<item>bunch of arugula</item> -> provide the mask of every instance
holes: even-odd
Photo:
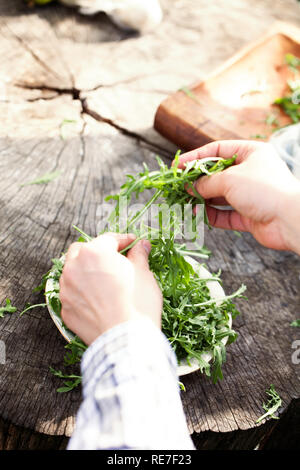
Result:
[[[162,330],[170,342],[176,354],[179,363],[187,358],[188,364],[191,359],[195,358],[199,364],[200,370],[211,376],[214,383],[219,379],[223,378],[221,367],[226,359],[226,352],[222,339],[228,337],[228,345],[237,338],[237,334],[229,327],[230,315],[235,318],[238,312],[230,298],[241,297],[246,287],[243,286],[231,296],[224,297],[219,304],[212,298],[207,285],[207,280],[220,282],[219,274],[207,279],[200,278],[194,268],[176,248],[172,238],[161,238],[152,242],[152,249],[149,259],[150,268],[154,274],[160,286],[163,296]],[[212,364],[203,359],[203,352],[211,352],[213,357]]]
[[[203,199],[194,189],[193,183],[201,176],[214,174],[225,169],[234,163],[236,155],[227,160],[219,159],[215,161],[199,161],[188,162],[185,169],[178,168],[179,154],[177,152],[173,167],[169,168],[158,158],[159,169],[151,172],[145,164],[143,172],[136,176],[129,175],[119,194],[108,196],[106,200],[116,200],[116,205],[109,218],[107,226],[103,232],[110,230],[111,224],[119,220],[121,198],[125,198],[129,204],[133,197],[137,197],[146,190],[156,190],[141,210],[131,216],[122,232],[129,231],[136,233],[136,240],[122,252],[123,254],[140,239],[146,237],[150,240],[152,247],[149,259],[149,265],[162,291],[163,297],[162,329],[177,355],[178,361],[196,359],[200,368],[215,382],[223,377],[221,368],[226,358],[226,352],[222,339],[228,337],[228,345],[235,340],[237,335],[229,326],[230,315],[234,319],[238,312],[231,299],[235,297],[241,297],[246,287],[242,286],[235,293],[216,302],[211,296],[207,284],[208,279],[201,279],[193,267],[186,259],[186,254],[207,259],[210,252],[204,247],[189,251],[184,244],[176,242],[176,236],[182,231],[182,222],[171,209],[170,224],[167,228],[159,222],[159,228],[154,230],[139,223],[154,202],[160,199],[171,208],[175,203],[180,205],[202,203]],[[48,280],[52,280],[52,290],[45,293],[51,309],[60,316],[61,306],[59,296],[59,282],[64,262],[62,258],[53,260],[53,267],[43,278],[42,284],[37,289],[44,290]],[[66,346],[68,351],[65,357],[65,367],[78,363],[86,347],[78,337]],[[50,369],[55,375],[65,380],[64,386],[57,390],[63,392],[72,389],[80,383],[80,376]],[[91,237],[76,227],[81,235],[78,241],[85,242],[91,241]],[[212,352],[212,362],[206,362],[202,357],[205,352]],[[219,274],[212,276],[209,280],[220,282]],[[186,192],[187,187],[192,188],[193,196]]]
[[[119,209],[120,200],[125,198],[129,204],[134,194],[137,197],[146,190],[155,189],[155,193],[140,212],[137,212],[128,222],[125,231],[133,229],[137,222],[156,200],[162,197],[164,202],[170,207],[176,204],[183,206],[186,204],[201,203],[205,203],[200,194],[194,188],[193,184],[201,175],[211,175],[222,171],[234,163],[237,156],[235,155],[230,159],[212,159],[208,161],[196,160],[187,162],[184,169],[178,168],[179,162],[180,151],[175,154],[174,165],[170,168],[164,164],[162,160],[157,157],[159,169],[155,171],[150,171],[146,164],[144,164],[144,171],[137,176],[127,175],[127,180],[123,185],[119,194],[108,196],[105,201],[116,200],[117,204],[115,209],[110,217],[110,223],[115,218],[120,216]],[[192,189],[193,195],[188,194],[186,188]],[[205,215],[205,221],[208,225],[208,220]]]
[[[285,62],[288,66],[295,74],[295,80],[288,80],[287,84],[291,92],[288,95],[278,98],[273,103],[278,106],[282,109],[284,113],[290,117],[293,123],[298,123],[300,120],[300,79],[299,81],[298,76],[300,65],[300,59],[296,57],[292,54],[286,54],[285,58]],[[297,98],[295,101],[295,97]]]

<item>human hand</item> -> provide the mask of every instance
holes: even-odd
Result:
[[[183,168],[188,161],[209,157],[231,158],[234,154],[238,155],[234,166],[214,175],[201,177],[195,184],[195,188],[207,203],[207,212],[210,224],[219,228],[250,232],[263,245],[270,248],[297,251],[300,255],[300,183],[292,174],[270,144],[250,141],[221,141],[211,143],[181,156],[179,167]],[[234,210],[218,210],[210,205],[231,205]]]
[[[135,235],[106,233],[88,243],[73,243],[68,251],[62,275],[60,281],[60,298],[62,305],[61,315],[64,323],[88,345],[92,343],[97,337],[109,329],[125,321],[145,316],[152,319],[159,329],[161,325],[162,295],[158,285],[148,265],[148,258],[152,245],[146,240],[140,241],[128,251],[127,256],[118,253],[135,240]]]

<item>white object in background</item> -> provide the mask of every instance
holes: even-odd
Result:
[[[150,32],[156,28],[162,20],[163,15],[159,0],[60,0],[60,2],[68,6],[74,6],[79,8],[82,14],[91,15],[100,12],[104,12],[109,15],[116,24],[122,28],[138,30],[142,33]]]
[[[298,124],[291,125],[281,129],[274,133],[270,139],[270,143],[274,146],[277,152],[280,156],[287,164],[295,176],[300,180],[300,123]]]

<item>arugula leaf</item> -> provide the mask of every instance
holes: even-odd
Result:
[[[300,59],[292,54],[290,53],[289,53],[285,55],[285,62],[289,67],[290,69],[296,73],[298,72],[298,68],[300,67]]]
[[[48,173],[32,181],[24,183],[19,186],[23,187],[28,185],[41,184],[47,184],[60,176],[61,172],[59,171],[55,171],[57,172]]]
[[[265,120],[265,123],[270,126],[274,126],[278,127],[279,126],[278,117],[276,114],[272,113],[271,113],[269,114],[268,114]]]
[[[260,422],[264,419],[268,417],[269,417],[273,419],[279,419],[279,417],[275,416],[276,411],[280,408],[282,404],[282,400],[276,391],[273,384],[272,383],[270,387],[267,391],[266,389],[266,395],[270,397],[266,404],[264,403],[262,406],[266,413],[261,416],[261,417],[257,419],[256,423]]]
[[[71,374],[64,374],[62,371],[58,370],[53,369],[55,368],[50,367],[50,372],[55,376],[62,379],[70,379],[68,380],[64,380],[64,382],[63,382],[65,386],[57,389],[57,392],[61,393],[65,393],[70,391],[77,387],[77,386],[81,384],[82,380],[82,377],[77,375]]]
[[[71,124],[73,124],[77,122],[76,120],[69,119],[65,119],[61,122],[60,127],[60,136],[62,140],[66,140],[67,135],[66,137],[65,129],[66,125]]]
[[[188,89],[190,88],[186,86],[181,87],[178,91],[182,91],[184,93],[189,97],[200,104],[201,104],[201,103],[197,97],[192,91],[192,90]]]
[[[233,233],[239,238],[243,237],[242,236],[242,233],[238,231],[234,230]]]
[[[54,1],[55,0],[26,0],[26,2],[30,5],[28,6],[36,5],[34,4],[39,5],[45,5]]]
[[[300,319],[296,319],[298,320],[293,320],[295,321],[291,322],[290,326],[295,327],[300,327]]]
[[[293,102],[292,99],[292,95],[288,95],[290,96],[286,96],[276,99],[273,103],[277,105],[284,111],[284,113],[290,117],[293,123],[298,123],[300,120],[300,105]],[[300,92],[300,87],[299,89],[299,94]]]
[[[6,305],[4,307],[0,307],[0,318],[3,318],[5,313],[12,313],[16,312],[17,308],[12,306],[11,304],[11,300],[10,299],[6,299]]]
[[[56,259],[52,259],[52,267],[42,278],[41,284],[34,289],[33,288],[33,292],[38,292],[45,291],[47,281],[51,278],[54,286],[52,291],[46,292],[45,293],[48,297],[49,302],[52,308],[57,315],[60,315],[61,307],[61,303],[59,297],[59,280],[62,273],[64,263],[62,259],[58,259],[54,258]],[[25,309],[20,313],[20,317],[21,316],[28,311],[35,308],[41,307],[45,307],[48,305],[45,303],[33,304],[35,305],[26,304]]]
[[[20,312],[20,316],[23,316],[23,314],[32,309],[40,307],[45,307],[48,305],[45,303],[41,303],[39,304],[33,304],[35,305],[26,304],[25,308],[24,310]]]
[[[65,348],[67,351],[64,357],[64,367],[68,368],[80,362],[83,354],[88,347],[76,336],[72,341],[65,346]],[[57,392],[61,393],[65,393],[70,391],[74,389],[81,384],[82,377],[78,375],[64,373],[60,370],[56,370],[52,367],[50,367],[50,372],[55,376],[59,378],[64,380],[64,387],[57,388]]]
[[[266,135],[258,134],[253,134],[255,135],[251,135],[250,138],[253,139],[262,139],[262,140],[267,138],[267,137]]]
[[[69,366],[77,363],[80,362],[82,357],[84,353],[87,348],[87,346],[76,336],[72,341],[64,347],[68,350],[64,358],[64,364],[65,366]]]

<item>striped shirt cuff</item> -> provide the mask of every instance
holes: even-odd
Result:
[[[108,371],[110,367],[118,362],[122,357],[125,351],[134,363],[134,369],[143,368],[149,364],[153,367],[159,364],[159,370],[162,370],[162,364],[166,359],[168,363],[164,365],[171,370],[174,381],[178,382],[177,367],[177,361],[176,356],[164,334],[160,330],[152,321],[146,317],[140,318],[121,323],[107,331],[97,338],[89,347],[83,356],[81,364],[81,369],[83,377],[83,393],[86,397],[92,392],[100,378]]]

